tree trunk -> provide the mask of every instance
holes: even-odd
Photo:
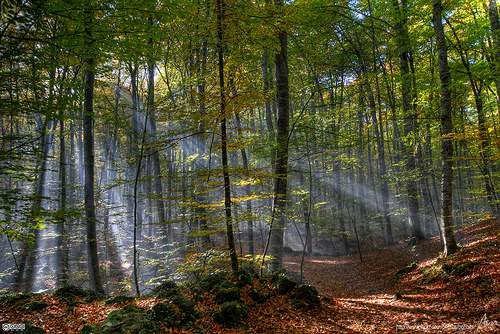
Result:
[[[284,234],[286,218],[285,212],[286,208],[288,161],[289,113],[289,81],[288,66],[287,43],[287,31],[281,30],[278,35],[279,45],[275,50],[276,79],[278,116],[277,129],[277,140],[275,175],[275,186],[274,190],[275,194],[274,207],[274,222],[271,227],[270,238],[270,250],[269,254],[272,258],[268,264],[268,271],[271,273],[280,272],[283,268],[283,260],[282,255]],[[275,0],[275,5],[279,7],[285,6],[283,0]]]
[[[99,268],[98,249],[96,227],[96,222],[94,187],[94,144],[93,127],[94,113],[93,106],[94,84],[94,58],[88,56],[85,60],[86,67],[85,72],[84,100],[83,121],[83,142],[85,179],[84,186],[85,211],[86,223],[88,259],[89,278],[90,288],[99,292],[103,293],[104,291],[102,286]],[[92,33],[89,27],[91,24],[91,11],[86,9],[84,14],[88,15],[88,22],[85,22],[85,31],[89,39],[86,43],[87,54],[92,54],[93,45],[92,38]]]
[[[453,228],[453,209],[452,205],[453,177],[453,143],[450,137],[453,132],[453,127],[451,115],[452,111],[451,91],[450,90],[451,79],[447,57],[447,49],[444,31],[442,23],[442,5],[441,0],[433,0],[433,21],[436,39],[438,59],[438,66],[441,84],[441,131],[442,137],[441,141],[442,151],[442,188],[441,192],[442,206],[442,212],[441,223],[443,232],[444,246],[443,256],[447,256],[455,253],[458,249],[455,238]]]
[[[399,52],[403,105],[403,114],[405,118],[404,129],[404,136],[405,144],[403,145],[406,158],[405,170],[406,172],[406,185],[407,197],[412,238],[416,241],[423,239],[421,228],[417,183],[415,182],[416,172],[415,151],[416,147],[415,138],[416,114],[415,105],[411,100],[416,98],[415,87],[412,87],[410,65],[412,54],[410,47],[410,43],[407,23],[407,5],[406,0],[402,0],[401,9],[398,0],[394,0],[394,4],[395,10],[398,16],[395,26],[396,32],[396,36]]]
[[[224,189],[225,199],[224,203],[225,209],[228,246],[230,254],[232,271],[238,271],[238,263],[234,240],[232,214],[231,213],[231,198],[230,181],[228,165],[227,140],[226,117],[226,102],[224,70],[224,45],[223,43],[225,11],[225,0],[217,0],[217,20],[218,42],[217,46],[218,52],[219,87],[220,91],[220,113],[221,145],[222,163],[224,183]]]
[[[60,181],[60,219],[57,227],[58,233],[57,232],[56,262],[58,269],[57,281],[59,286],[67,286],[69,279],[68,243],[68,230],[66,224],[66,210],[67,194],[66,190],[67,186],[66,177],[67,166],[66,161],[65,136],[65,125],[63,112],[61,110],[60,117],[61,115],[60,124],[60,162],[59,160],[60,173],[59,177]]]
[[[254,257],[254,242],[253,229],[252,206],[252,201],[250,198],[246,200],[247,213],[248,217],[247,223],[248,233],[248,254]],[[248,174],[250,173],[247,154],[245,147],[243,146],[240,151],[241,152],[243,167]],[[241,136],[241,123],[240,118],[238,113],[235,113],[235,119],[238,130],[239,135]],[[247,183],[244,187],[245,195],[249,197],[251,196],[251,185]],[[244,140],[241,137],[240,140]]]
[[[494,67],[493,69],[494,79],[496,86],[497,103],[498,113],[499,118],[500,116],[500,24],[498,12],[497,1],[495,0],[489,0],[489,18],[490,24],[493,40],[494,45],[493,50],[493,57]]]

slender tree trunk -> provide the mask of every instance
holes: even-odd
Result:
[[[238,263],[234,240],[233,227],[233,223],[231,211],[231,204],[232,206],[231,196],[230,181],[228,165],[227,140],[226,117],[226,101],[224,61],[224,46],[223,42],[224,34],[225,6],[225,0],[217,0],[217,21],[218,43],[217,45],[218,53],[219,85],[220,93],[220,110],[221,118],[220,122],[221,136],[222,163],[224,183],[224,189],[225,199],[224,203],[225,207],[226,221],[228,244],[230,254],[232,271],[238,271]]]
[[[86,67],[85,72],[84,102],[83,119],[83,137],[84,165],[85,175],[84,190],[86,226],[89,275],[90,287],[94,290],[103,293],[104,291],[102,286],[99,268],[98,249],[96,227],[95,199],[94,190],[94,141],[93,130],[94,112],[93,108],[94,80],[95,76],[94,71],[94,58],[88,56],[85,60]],[[93,53],[93,41],[92,33],[89,27],[91,24],[91,11],[86,9],[84,14],[88,15],[88,22],[85,22],[85,30],[88,40],[85,44],[89,55]]]
[[[263,90],[265,105],[265,110],[266,124],[268,132],[272,135],[274,132],[272,112],[271,106],[270,89],[270,85],[269,62],[269,47],[265,44],[266,40],[264,38],[264,42],[262,58],[262,65],[261,65],[263,81]],[[265,0],[266,6],[270,5],[270,0]]]
[[[57,243],[57,254],[56,254],[58,269],[58,282],[59,286],[67,286],[69,279],[68,238],[68,233],[66,223],[66,210],[67,194],[66,187],[67,189],[66,174],[67,168],[66,159],[65,136],[65,124],[62,111],[61,110],[60,117],[61,115],[60,124],[60,162],[59,160],[60,173],[59,177],[60,183],[60,219],[57,230],[58,230]]]
[[[493,59],[494,65],[493,71],[496,88],[498,115],[500,119],[500,24],[499,17],[498,13],[497,0],[489,0],[489,18],[492,35],[494,44],[493,51]]]
[[[443,256],[447,256],[453,254],[458,250],[453,229],[453,208],[452,204],[453,178],[453,143],[450,137],[453,132],[451,90],[450,91],[451,78],[448,65],[446,40],[442,23],[442,5],[441,0],[433,0],[433,22],[436,38],[438,58],[438,65],[441,84],[441,131],[442,137],[441,141],[442,151],[442,189],[441,194],[442,198],[442,212],[441,223],[443,232],[444,246]]]
[[[254,242],[253,229],[252,206],[252,199],[248,199],[246,202],[247,212],[248,218],[247,222],[248,234],[248,248],[249,246],[248,253],[252,256],[254,256]],[[241,147],[241,152],[243,167],[248,174],[250,172],[249,167],[247,153],[245,147]],[[241,137],[242,135],[241,125],[241,121],[238,113],[235,113],[235,117],[236,125],[238,129],[239,136]],[[252,185],[248,184],[244,186],[245,195],[251,197],[251,186]],[[241,141],[244,138],[240,138]]]
[[[396,24],[396,36],[399,52],[401,75],[403,106],[403,115],[405,115],[404,134],[405,145],[403,145],[406,158],[405,170],[407,175],[406,186],[411,232],[412,237],[417,241],[423,239],[423,235],[421,229],[417,183],[415,179],[417,171],[416,170],[415,151],[416,147],[415,138],[416,114],[415,105],[412,101],[416,96],[415,87],[412,87],[410,64],[412,55],[408,31],[407,10],[407,5],[406,0],[402,0],[401,7],[398,0],[394,0],[394,6],[398,16]]]
[[[282,30],[278,33],[279,47],[275,49],[275,55],[277,99],[278,114],[277,131],[277,144],[275,174],[275,184],[274,223],[271,227],[270,240],[270,250],[269,254],[272,258],[268,264],[268,271],[271,273],[280,272],[283,268],[283,259],[282,255],[286,217],[285,213],[286,207],[288,165],[288,147],[289,125],[290,112],[289,105],[289,82],[288,65],[287,42],[287,35],[286,31]],[[285,6],[283,0],[275,0],[275,5],[279,7]]]

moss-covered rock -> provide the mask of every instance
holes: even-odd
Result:
[[[57,289],[54,291],[53,295],[61,299],[71,300],[75,297],[87,297],[88,293],[87,291],[80,287],[72,285],[68,285]]]
[[[225,279],[226,274],[225,276],[223,273],[215,273],[217,274],[212,274],[204,277],[198,282],[193,286],[193,292],[203,295],[205,293],[209,292],[213,289],[221,284]]]
[[[77,333],[80,334],[93,334],[95,331],[98,325],[99,324],[90,324],[85,326]]]
[[[227,302],[221,305],[221,309],[214,314],[214,321],[220,324],[224,324],[228,327],[233,327],[238,325],[244,320],[248,318],[249,307],[245,304],[239,301],[234,301],[230,302]]]
[[[411,263],[411,264],[401,269],[396,272],[395,277],[395,279],[397,279],[402,276],[411,272],[417,268],[418,267],[416,263]]]
[[[268,298],[267,296],[259,292],[254,289],[252,289],[248,292],[248,296],[254,301],[258,303],[262,303],[266,301]]]
[[[240,270],[234,275],[235,277],[237,282],[237,286],[241,288],[247,285],[252,285],[253,281],[253,279],[252,275],[248,272],[244,270]]]
[[[456,266],[452,268],[451,274],[462,277],[467,275],[473,270],[476,265],[477,265],[481,263],[478,261],[469,261],[471,262],[466,262],[462,264]]]
[[[94,334],[123,334],[127,333],[140,334],[149,334],[155,332],[155,325],[146,317],[145,310],[133,305],[128,305],[124,309],[112,311],[104,321],[96,326]]]
[[[0,297],[0,303],[5,304],[14,305],[18,310],[24,309],[25,304],[29,302],[29,300],[35,295],[32,293],[13,293],[15,294],[10,294],[4,295]]]
[[[25,324],[25,330],[21,332],[25,334],[45,334],[46,332],[44,329],[36,326],[34,326],[28,321],[26,321]]]
[[[172,305],[168,303],[158,303],[152,308],[153,320],[156,321],[165,323],[167,325],[172,326],[176,326],[178,321],[176,314],[177,313],[174,309]]]
[[[279,294],[285,294],[290,292],[294,290],[297,285],[297,283],[286,276],[281,274],[274,274],[270,276],[271,281],[276,287],[276,293]]]
[[[215,299],[218,304],[222,304],[226,302],[236,301],[240,299],[241,295],[240,293],[240,289],[233,283],[228,281],[224,281],[219,285],[219,289]]]
[[[54,296],[58,297],[58,299],[62,301],[66,301],[70,302],[76,297],[83,297],[89,302],[97,300],[101,300],[105,298],[104,294],[98,292],[93,290],[86,290],[82,288],[72,285],[68,285],[70,286],[65,286],[55,290],[53,294]]]
[[[102,293],[98,292],[94,290],[86,290],[86,298],[85,296],[86,301],[91,302],[98,300],[103,300],[107,297]]]
[[[167,303],[159,303],[154,306],[151,311],[153,320],[164,323],[169,326],[175,327],[176,326],[183,326],[186,328],[190,327],[190,326],[194,320],[198,319],[202,315],[195,308],[193,302],[181,296],[176,296],[171,302]]]
[[[308,285],[301,285],[296,288],[294,293],[291,295],[292,299],[291,303],[292,307],[299,308],[310,309],[319,304],[320,302],[317,289],[312,286]]]
[[[119,295],[106,300],[105,303],[107,305],[118,304],[122,304],[132,302],[136,299],[133,297]]]
[[[180,294],[180,292],[177,285],[174,281],[170,280],[168,280],[163,282],[153,290],[153,293],[157,295],[162,298],[166,298]]]
[[[28,303],[25,305],[25,309],[28,310],[33,311],[37,311],[42,310],[48,306],[49,305],[45,302],[41,301],[35,301]]]

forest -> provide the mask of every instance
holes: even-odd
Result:
[[[496,0],[412,0],[187,0],[141,1],[7,0],[0,2],[0,293],[4,296],[34,296],[67,290],[80,299],[79,292],[138,298],[231,272],[237,281],[250,272],[261,278],[269,274],[277,289],[286,276],[299,283],[324,285],[329,278],[315,279],[314,260],[355,263],[361,274],[392,263],[390,249],[410,255],[383,272],[400,278],[418,268],[424,249],[440,262],[464,255],[465,242],[498,237],[500,127],[500,24]],[[439,275],[455,276],[493,262],[498,271],[497,244],[491,242],[483,264],[459,269],[444,262]],[[472,232],[477,224],[489,224],[490,235]],[[500,280],[492,279],[498,288],[494,294],[500,297]],[[402,291],[390,290],[398,301]]]

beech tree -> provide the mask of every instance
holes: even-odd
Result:
[[[451,79],[448,63],[447,48],[442,21],[442,4],[440,0],[433,0],[433,22],[436,38],[438,62],[439,73],[441,84],[441,127],[442,183],[442,187],[441,191],[442,205],[441,222],[443,231],[444,247],[444,256],[454,254],[458,249],[453,230],[453,200],[452,196],[453,190],[453,145],[452,141],[453,127],[451,113],[452,108],[451,103],[451,89],[450,91]]]

